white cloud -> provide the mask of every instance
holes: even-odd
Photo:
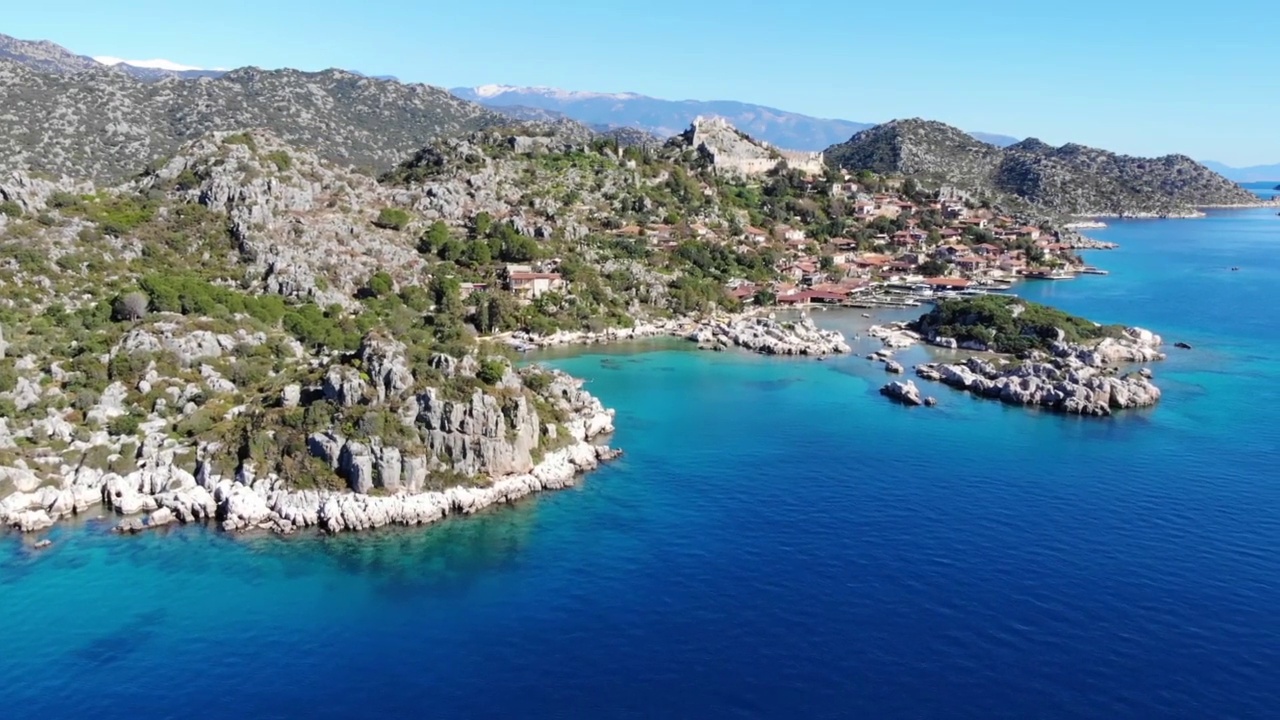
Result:
[[[112,66],[123,64],[141,68],[154,69],[176,72],[205,70],[205,68],[180,64],[164,59],[138,60],[129,60],[107,56],[96,56],[94,60],[105,65]],[[222,68],[215,68],[216,71]]]

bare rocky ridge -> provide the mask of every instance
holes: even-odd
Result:
[[[76,72],[39,72],[16,61],[0,59],[0,170],[27,169],[51,175],[117,181],[133,175],[148,162],[172,155],[182,143],[215,131],[264,127],[290,143],[338,163],[383,171],[434,138],[505,121],[500,115],[455,97],[440,88],[373,79],[339,69],[310,73],[293,70],[266,71],[254,68],[235,70],[217,78],[190,80],[171,78],[149,83],[104,66],[86,67]]]
[[[992,200],[1011,199],[1060,213],[1086,215],[1185,214],[1198,206],[1258,203],[1255,195],[1183,155],[1172,155],[1153,159],[1137,158],[1073,144],[1055,148],[1032,138],[1004,148],[984,143],[959,130],[938,122],[915,119],[893,121],[858,133],[846,142],[831,147],[825,153],[827,162],[834,167],[904,175],[991,196]]]
[[[103,66],[89,57],[76,54],[57,44],[46,40],[40,41],[28,41],[0,34],[0,59],[17,62],[38,72],[68,74],[98,69]]]
[[[131,76],[144,81],[154,81],[169,78],[195,79],[202,77],[218,77],[226,72],[215,70],[173,70],[150,67],[142,67],[125,63],[107,66],[90,57],[77,54],[55,43],[48,41],[26,41],[0,33],[0,58],[16,62],[38,72],[47,73],[71,74],[108,68],[112,71]]]
[[[374,226],[375,210],[394,203],[394,194],[371,178],[324,161],[318,154],[291,146],[270,132],[256,131],[245,133],[215,133],[186,145],[135,184],[142,191],[164,190],[182,202],[194,202],[226,215],[242,260],[256,271],[256,285],[264,291],[324,304],[352,302],[359,287],[377,271],[386,267],[402,282],[423,278],[424,262],[404,234]]]

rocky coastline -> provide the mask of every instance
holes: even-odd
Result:
[[[259,472],[253,459],[243,459],[230,471],[214,459],[220,449],[217,442],[190,442],[173,437],[163,419],[148,420],[140,429],[143,441],[128,459],[131,471],[112,471],[122,459],[120,450],[110,457],[107,469],[86,460],[52,470],[18,462],[0,469],[0,525],[29,533],[45,530],[59,521],[105,508],[123,517],[118,531],[137,532],[174,523],[213,523],[226,532],[265,530],[284,535],[307,529],[333,533],[373,529],[389,525],[423,525],[455,514],[468,514],[535,493],[574,485],[577,476],[620,454],[599,441],[614,431],[614,412],[581,387],[582,382],[558,371],[535,368],[518,373],[507,366],[495,391],[471,390],[471,395],[446,400],[435,387],[412,395],[413,381],[394,342],[370,341],[363,354],[364,376],[344,374],[347,365],[332,365],[317,391],[345,407],[385,408],[392,397],[418,440],[398,447],[379,436],[366,440],[345,439],[336,427],[312,433],[297,453],[314,457],[313,473],[333,472],[347,487],[341,490],[331,484],[300,487],[273,472]],[[435,366],[446,377],[470,384],[479,365],[474,358],[441,358]],[[108,446],[105,432],[96,437],[71,442],[85,457]],[[542,418],[530,403],[546,406],[556,422]],[[308,392],[288,391],[281,400],[287,405]],[[541,378],[535,392],[532,376]]]
[[[922,379],[941,383],[983,397],[998,399],[1006,404],[1043,407],[1060,413],[1104,417],[1118,410],[1152,406],[1160,400],[1161,392],[1153,383],[1151,371],[1146,368],[1121,374],[1118,368],[1125,364],[1163,360],[1166,356],[1158,350],[1162,342],[1160,337],[1140,328],[1129,328],[1121,339],[1106,339],[1095,345],[1054,343],[1051,353],[1033,351],[1020,358],[999,357],[989,360],[973,356],[962,363],[930,363],[917,366],[916,375]]]
[[[1059,241],[1059,244],[1068,249],[1075,250],[1108,250],[1115,249],[1120,246],[1116,243],[1097,240],[1080,235],[1075,235],[1071,237]],[[1098,224],[1103,228],[1106,224]]]
[[[837,331],[820,329],[806,313],[794,320],[779,319],[772,315],[764,316],[758,311],[701,319],[642,321],[629,328],[610,328],[600,331],[561,331],[548,335],[536,335],[528,333],[514,333],[506,339],[515,346],[524,349],[601,344],[664,337],[671,337],[695,342],[701,349],[720,350],[735,347],[764,355],[819,356],[850,353],[851,349],[843,335]]]
[[[851,353],[851,349],[841,332],[819,328],[807,314],[802,314],[798,319],[791,321],[778,320],[773,317],[741,317],[724,320],[703,321],[686,337],[701,347],[711,349],[724,349],[730,347],[738,347],[761,354],[819,356]]]
[[[505,341],[512,346],[522,350],[579,345],[606,344],[663,337],[683,338],[695,325],[692,321],[674,320],[638,321],[631,327],[612,327],[597,331],[571,331],[561,330],[551,334],[541,335],[533,333],[518,331],[506,336]]]

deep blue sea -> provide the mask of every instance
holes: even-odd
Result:
[[[36,553],[23,537],[0,534],[0,718],[701,717],[1038,718],[1280,718],[1280,219],[1273,210],[1215,211],[1205,220],[1119,221],[1092,233],[1123,248],[1089,255],[1110,276],[1023,285],[1020,293],[1107,322],[1139,324],[1195,346],[1154,367],[1165,398],[1156,408],[1104,420],[1061,417],[1002,406],[931,385],[942,404],[934,409],[895,407],[875,393],[887,376],[859,357],[822,362],[696,352],[674,342],[548,356],[618,410],[616,443],[628,454],[571,490],[432,528],[328,539],[234,538],[196,527],[128,538],[109,535],[107,519],[56,528],[53,547]],[[830,312],[818,318],[853,335],[870,323],[858,313]],[[913,349],[903,356],[911,364],[938,350]]]

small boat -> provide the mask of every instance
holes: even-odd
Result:
[[[1234,272],[1239,271],[1240,268],[1238,267],[1233,266],[1230,270]]]
[[[863,313],[862,312],[861,317],[866,318],[870,318],[872,317],[870,313]]]

